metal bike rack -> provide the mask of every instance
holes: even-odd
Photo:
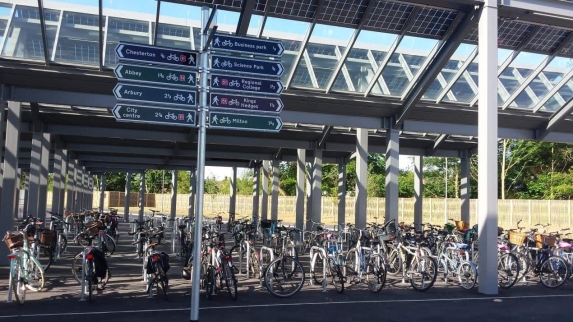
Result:
[[[264,252],[268,252],[270,256],[270,262],[265,264],[267,265],[274,260],[274,250],[271,248],[264,246],[262,246],[260,251],[259,268],[260,275],[259,277],[260,283],[259,287],[263,288],[263,281],[264,277],[263,272],[263,261],[262,259],[264,258],[263,254]]]
[[[86,277],[86,256],[85,247],[84,250],[82,252],[82,265],[81,284],[81,297],[79,301],[86,301],[85,296],[85,291],[86,285],[85,281]]]
[[[172,252],[173,253],[177,254],[177,257],[179,257],[180,251],[180,243],[176,246],[176,241],[178,233],[178,231],[177,230],[180,222],[180,218],[176,218],[173,220],[170,219],[167,221],[172,223],[172,229],[171,236]]]
[[[246,248],[246,279],[249,279],[250,277],[249,263],[250,253],[250,245],[247,241],[246,243],[247,247]],[[242,267],[242,256],[239,256],[239,267]],[[243,272],[239,271],[239,275],[242,275],[242,273]]]
[[[309,278],[310,284],[310,285],[314,285],[312,275],[314,272],[314,267],[315,263],[313,259],[315,254],[316,253],[320,253],[324,256],[323,267],[323,275],[322,288],[322,292],[327,292],[326,287],[326,279],[327,281],[326,273],[326,269],[327,261],[326,252],[323,248],[316,246],[312,246],[309,253],[310,259],[310,263],[311,267],[310,271],[311,277]]]
[[[13,272],[15,268],[15,262],[12,258],[12,260],[10,260],[10,273],[9,280],[8,293],[8,297],[5,303],[11,303],[13,302],[12,297],[13,289],[12,285],[13,277]]]

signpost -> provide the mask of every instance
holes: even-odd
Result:
[[[246,110],[277,113],[281,111],[284,106],[280,98],[268,98],[251,96],[241,95],[235,95],[216,93],[210,93],[210,107],[215,108]]]
[[[178,49],[167,48],[140,44],[126,43],[120,43],[116,48],[116,53],[120,61],[129,61],[147,63],[176,66],[180,67],[197,68],[197,53],[192,51],[186,51]]]
[[[210,86],[212,90],[224,90],[244,92],[251,92],[268,94],[273,95],[280,95],[284,88],[280,80],[270,80],[255,78],[217,74],[212,74],[211,79]]]
[[[114,71],[115,74],[118,80],[123,81],[128,81],[140,83],[181,86],[192,87],[196,86],[197,72],[160,67],[125,64],[118,64]]]
[[[179,126],[196,127],[196,113],[194,110],[190,110],[171,108],[161,108],[142,106],[116,104],[112,111],[116,121],[124,122],[143,123],[161,124]]]
[[[212,41],[211,48],[215,50],[221,50],[233,52],[246,53],[256,55],[276,57],[280,58],[284,51],[284,47],[280,41],[263,40],[261,39],[240,37],[222,34],[215,34],[215,35]]]
[[[214,70],[221,70],[229,72],[244,73],[268,76],[273,77],[278,77],[282,76],[284,69],[283,65],[277,61],[263,60],[247,59],[228,56],[212,55],[211,58],[211,68]]]
[[[283,124],[279,116],[271,115],[241,114],[224,112],[209,112],[209,127],[219,129],[239,129],[255,131],[270,132],[279,132]]]
[[[119,83],[115,87],[113,91],[117,99],[121,101],[151,103],[159,103],[165,105],[195,107],[196,105],[196,91],[181,89],[171,89],[133,84],[123,84]]]

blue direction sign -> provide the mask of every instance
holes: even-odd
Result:
[[[277,61],[268,61],[249,59],[238,58],[227,56],[211,55],[211,68],[215,70],[222,70],[230,72],[245,73],[260,75],[280,77],[284,71],[283,65]]]
[[[160,108],[144,106],[127,105],[117,104],[112,111],[116,121],[125,122],[163,124],[168,125],[181,126],[196,127],[196,113],[194,110],[190,110],[171,108]]]
[[[276,57],[281,57],[284,51],[284,47],[280,41],[272,41],[253,38],[240,37],[222,34],[215,34],[211,45],[211,49],[252,54],[255,55],[260,55]]]
[[[240,95],[234,95],[223,93],[210,93],[210,108],[228,109],[247,110],[267,112],[280,112],[284,106],[280,98],[267,98],[250,96]]]
[[[120,101],[140,102],[149,103],[158,103],[164,105],[195,107],[196,105],[196,91],[181,89],[171,89],[133,84],[123,84],[121,83],[116,85],[113,91],[116,97]]]
[[[212,128],[228,129],[243,130],[270,132],[279,132],[283,125],[282,121],[278,115],[264,115],[242,114],[210,111],[209,114],[209,127]]]
[[[281,94],[284,88],[280,80],[269,80],[236,76],[213,74],[211,76],[211,89],[213,90],[217,89],[246,92],[252,92],[268,94]]]
[[[114,71],[115,74],[118,80],[125,81],[130,81],[139,83],[160,84],[164,84],[191,87],[195,87],[196,83],[197,73],[187,70],[182,70],[153,66],[136,65],[126,64],[118,64]]]
[[[120,61],[131,61],[148,63],[168,65],[183,67],[197,68],[197,53],[195,52],[169,48],[128,43],[120,43],[116,48],[116,53]]]

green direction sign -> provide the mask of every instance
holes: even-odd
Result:
[[[116,121],[124,122],[143,123],[161,124],[166,125],[196,127],[196,113],[194,110],[170,108],[161,107],[161,108],[143,106],[116,104],[112,111]]]
[[[118,80],[123,81],[132,81],[140,83],[157,84],[164,84],[184,86],[196,86],[196,82],[197,76],[196,72],[187,71],[160,67],[123,64],[118,64],[114,71],[115,74]]]
[[[270,132],[279,132],[283,124],[281,118],[277,116],[242,114],[222,112],[209,112],[209,127],[212,128],[231,129]]]

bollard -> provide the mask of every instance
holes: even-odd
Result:
[[[79,301],[86,301],[85,296],[85,290],[86,284],[85,286],[86,272],[86,255],[85,248],[82,253],[82,265],[81,284],[81,297]]]

